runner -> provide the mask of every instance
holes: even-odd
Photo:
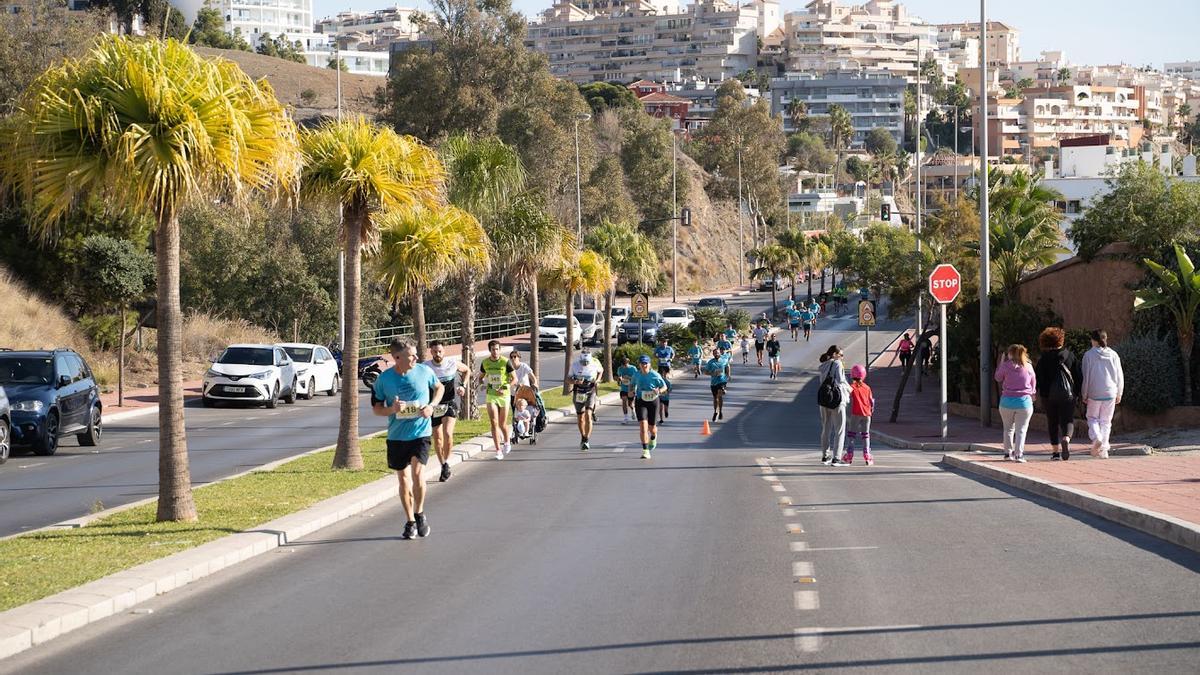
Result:
[[[431,358],[423,364],[432,370],[444,388],[441,399],[436,404],[431,422],[434,449],[441,464],[440,482],[445,482],[452,476],[448,462],[453,442],[453,435],[457,415],[460,409],[460,398],[466,394],[465,383],[470,372],[467,366],[460,361],[446,358],[444,344],[435,340],[429,344]]]
[[[486,404],[497,460],[502,460],[511,450],[511,431],[508,421],[511,388],[515,384],[516,379],[512,363],[501,356],[499,340],[492,340],[488,342],[489,357],[482,359],[480,368],[481,376],[480,389],[486,389]]]
[[[703,353],[703,349],[700,345],[699,337],[694,340],[693,346],[689,348],[688,353],[690,364],[693,370],[695,379],[699,377],[701,372],[701,361]]]
[[[635,397],[635,409],[640,428],[640,437],[643,449],[642,459],[650,459],[652,450],[657,446],[657,414],[660,396],[667,391],[666,382],[660,374],[650,370],[651,357],[644,355],[639,358],[638,373],[633,377],[632,386]]]
[[[633,397],[631,388],[632,378],[637,372],[637,368],[631,365],[628,356],[623,355],[620,360],[620,364],[616,373],[619,383],[623,417],[622,424],[628,424],[631,420],[633,409]]]
[[[739,344],[741,352],[743,366],[744,365],[748,364],[749,352],[749,338],[746,334],[742,334],[739,338]]]
[[[794,306],[788,310],[788,316],[791,335],[794,341],[798,341],[799,337],[798,333],[800,328],[803,311]]]
[[[581,437],[581,450],[585,452],[590,449],[589,441],[594,421],[594,414],[597,403],[597,384],[603,373],[603,367],[593,358],[587,350],[583,350],[580,354],[578,360],[572,364],[569,374],[569,378],[573,386],[573,400],[577,418],[577,424]]]
[[[432,429],[431,418],[434,412],[433,400],[442,400],[444,387],[432,370],[417,361],[416,347],[402,340],[396,339],[390,343],[389,350],[395,366],[381,372],[372,389],[372,408],[375,415],[388,417],[387,446],[387,461],[389,468],[397,472],[399,483],[399,494],[407,519],[401,538],[407,540],[430,535],[430,528],[423,510],[426,491],[423,469],[428,461]]]
[[[713,357],[705,365],[705,371],[710,377],[710,384],[713,400],[713,422],[723,419],[723,402],[727,384],[730,380],[730,371],[728,355],[718,346],[713,352]]]
[[[776,334],[772,332],[766,344],[766,349],[770,364],[770,379],[777,379],[781,370],[780,355],[781,345]]]
[[[666,335],[658,337],[658,345],[654,350],[654,354],[657,364],[657,369],[660,375],[667,378],[671,369],[671,363],[675,355],[675,351],[673,347],[669,345]]]
[[[717,348],[721,349],[723,353],[728,353],[732,351],[733,346],[731,340],[727,339],[723,334],[715,337],[714,341]]]
[[[807,308],[800,312],[800,317],[803,327],[803,331],[806,342],[810,340],[812,329],[815,325],[816,321],[816,316],[815,312]]]
[[[664,377],[666,384],[666,392],[661,395],[660,400],[660,419],[664,421],[669,417],[669,411],[670,395],[673,389],[673,385],[671,379],[668,377]]]
[[[753,330],[755,348],[758,366],[763,366],[763,354],[766,341],[768,337],[772,334],[770,330],[766,328],[766,322],[761,320],[758,325]]]
[[[731,322],[727,328],[724,332],[724,337],[726,341],[732,344],[736,338],[738,334],[737,330]]]
[[[812,323],[814,328],[816,327],[817,321],[821,311],[821,306],[816,299],[811,299],[807,309],[813,314],[813,318]]]

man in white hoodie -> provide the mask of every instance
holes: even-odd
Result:
[[[1106,331],[1097,329],[1091,333],[1092,349],[1085,354],[1082,361],[1082,397],[1085,402],[1089,434],[1092,441],[1092,455],[1102,458],[1108,458],[1112,418],[1123,394],[1124,380],[1120,357],[1116,352],[1108,347]]]

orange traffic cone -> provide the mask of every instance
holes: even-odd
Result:
[[[701,435],[706,436],[711,435],[711,431],[710,429],[709,422],[707,419],[703,421]]]

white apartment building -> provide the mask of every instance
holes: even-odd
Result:
[[[987,27],[988,32],[987,41],[989,67],[1000,68],[1020,60],[1019,30],[998,21],[988,21]],[[981,38],[980,22],[961,22],[959,23],[941,24],[937,26],[940,40],[942,34],[957,35],[952,39],[962,41],[969,40],[974,42],[974,64],[960,66],[966,68],[977,68],[979,43]]]
[[[1190,103],[1200,98],[1200,80],[1194,80],[1181,75],[1146,69],[1123,64],[1095,66],[1081,66],[1076,69],[1074,80],[1078,84],[1084,84],[1132,88],[1141,104],[1137,112],[1138,117],[1147,121],[1155,132],[1167,132],[1178,127],[1182,120],[1178,119],[1178,108],[1185,103],[1192,105],[1194,115],[1197,108]]]
[[[225,20],[226,31],[230,33],[239,32],[255,48],[265,34],[274,37],[285,36],[289,41],[300,42],[306,52],[327,42],[326,38],[315,32],[311,0],[176,0],[172,4],[182,13],[189,24],[193,23],[199,10],[207,5],[218,9]]]
[[[918,72],[918,38],[922,55],[928,55],[936,49],[938,34],[937,27],[908,14],[904,5],[893,0],[872,0],[856,5],[836,0],[811,0],[803,11],[786,13],[784,20],[783,58],[786,71],[819,73],[852,70],[884,71],[914,83]]]
[[[1106,144],[1121,148],[1133,148],[1143,141],[1145,131],[1137,114],[1141,104],[1133,88],[1078,85],[1055,87],[1034,87],[1023,90],[1023,98],[991,98],[988,132],[989,156],[1040,157],[1059,147],[1062,142],[1083,137],[1106,136]],[[977,146],[981,133],[978,120],[974,120]]]
[[[958,69],[977,69],[979,65],[979,53],[980,43],[979,38],[965,34],[963,30],[952,25],[938,25],[937,48],[938,53],[944,55]]]
[[[1193,80],[1200,80],[1200,61],[1186,61],[1184,62],[1164,63],[1164,71],[1169,75],[1173,75],[1187,78]]]
[[[386,76],[389,70],[391,48],[394,43],[414,42],[421,37],[419,27],[412,19],[421,11],[415,8],[394,6],[389,8],[363,13],[348,11],[318,21],[315,28],[318,33],[327,36],[326,46],[315,50],[315,65],[324,65],[334,58],[335,48],[340,53],[336,56],[344,62],[351,73],[379,76]]]
[[[1063,51],[1059,50],[1041,51],[1039,58],[1035,60],[1010,62],[1000,68],[1002,80],[1017,82],[1023,79],[1029,79],[1039,86],[1053,86],[1065,83],[1059,80],[1064,68],[1074,74],[1074,66],[1069,61]]]
[[[792,101],[803,101],[807,107],[808,115],[818,117],[828,115],[830,107],[836,104],[845,108],[850,115],[854,133],[850,143],[851,148],[861,147],[868,133],[874,128],[882,128],[890,132],[899,146],[904,141],[904,95],[907,84],[904,79],[885,72],[842,71],[822,74],[806,73],[788,73],[785,77],[771,79],[771,115],[783,118],[785,131],[792,133],[794,129],[788,112]]]
[[[696,78],[713,81],[734,77],[757,66],[759,28],[769,26],[769,17],[778,15],[778,0],[755,0],[742,4],[725,0],[698,0],[681,9],[664,0],[639,0],[585,3],[581,6],[566,0],[560,0],[528,26],[527,46],[546,55],[550,70],[556,76],[579,83],[598,81],[627,82],[639,79],[675,82]]]

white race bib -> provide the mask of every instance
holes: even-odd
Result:
[[[620,378],[620,382],[625,385],[629,385],[631,381],[631,377],[625,376],[624,376]]]
[[[420,407],[417,402],[404,402],[400,402],[401,409],[394,414],[397,419],[414,419],[420,416],[421,405]]]
[[[575,402],[580,404],[584,404],[588,403],[591,396],[591,393],[584,393],[580,392],[575,394]]]
[[[449,405],[445,404],[440,404],[435,406],[434,405],[433,414],[434,417],[440,417],[445,415],[449,409]]]
[[[487,374],[487,382],[489,386],[495,389],[502,387],[504,383],[503,376],[500,374]]]
[[[659,396],[659,392],[656,390],[648,390],[640,392],[640,396],[642,400],[648,402],[652,402],[656,400]]]

